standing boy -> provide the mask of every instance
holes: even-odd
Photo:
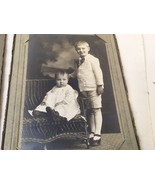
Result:
[[[103,92],[104,88],[103,76],[102,71],[100,67],[99,59],[90,54],[89,55],[90,48],[88,43],[84,41],[79,41],[75,43],[75,48],[80,57],[79,58],[77,62],[76,60],[76,67],[75,65],[76,70],[76,74],[78,81],[80,91],[86,96],[87,96],[90,102],[91,110],[90,123],[90,127],[91,131],[89,136],[90,140],[90,145],[95,146],[97,146],[101,144],[101,139],[102,119],[102,114],[101,110],[102,106],[102,98],[101,96]]]

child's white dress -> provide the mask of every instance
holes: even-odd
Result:
[[[78,94],[79,93],[70,86],[71,85],[67,85],[64,87],[59,87],[55,86],[48,92],[47,93],[42,102],[39,106],[37,106],[35,110],[43,112],[46,112],[46,107],[51,107],[49,108],[56,110],[54,111],[58,111],[60,116],[67,118],[68,121],[74,117],[76,116],[74,115],[80,114],[80,107],[77,100]]]

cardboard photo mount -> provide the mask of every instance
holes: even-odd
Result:
[[[28,47],[29,35],[25,35],[21,34],[22,35],[16,35],[14,45],[13,62],[11,74],[11,78],[9,92],[7,112],[5,126],[2,149],[7,150],[14,150],[19,149],[21,133],[23,118],[24,105],[25,91],[26,79],[28,56]],[[119,146],[115,149],[124,150],[137,150],[138,146],[132,116],[128,100],[122,72],[121,67],[118,49],[116,41],[115,35],[109,34],[96,34],[95,36],[103,40],[106,46],[106,49],[109,67],[112,85],[116,107],[119,123],[120,129],[120,133],[115,134],[111,136],[110,134],[105,134],[105,138],[107,137],[107,142],[113,144],[118,140]],[[108,138],[111,138],[110,141]]]

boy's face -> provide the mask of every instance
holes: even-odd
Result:
[[[58,74],[56,79],[56,83],[57,87],[65,87],[68,83],[68,75],[66,74]]]
[[[85,57],[87,54],[88,56],[88,54],[90,50],[89,46],[88,46],[85,44],[81,44],[77,45],[76,49],[77,53],[81,56],[79,57]]]

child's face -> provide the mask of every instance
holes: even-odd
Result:
[[[56,79],[56,83],[57,87],[65,87],[68,83],[68,75],[66,74],[58,74]]]
[[[85,44],[80,44],[78,45],[77,45],[76,49],[77,53],[81,56],[79,57],[86,57],[84,56],[88,55],[88,54],[90,50],[90,48]]]

